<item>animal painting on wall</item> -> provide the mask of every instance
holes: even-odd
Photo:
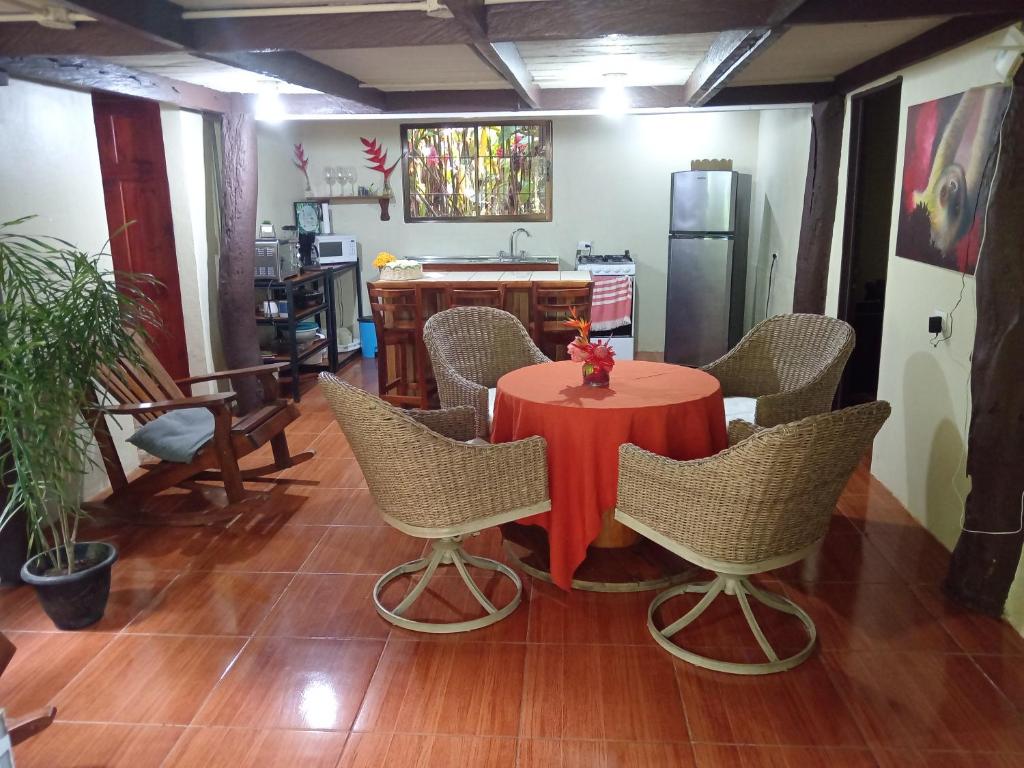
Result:
[[[902,190],[895,255],[968,274],[975,272],[984,231],[987,196],[996,164],[1000,126],[1008,104],[1009,89],[991,85],[912,106],[908,109]]]

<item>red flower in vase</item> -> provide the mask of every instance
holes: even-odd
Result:
[[[589,337],[591,323],[578,315],[574,306],[570,311],[570,319],[563,321],[565,325],[576,330],[578,335],[568,346],[567,350],[571,360],[583,364],[584,375],[588,376],[598,371],[606,375],[615,366],[614,351],[606,340],[599,340],[592,342]]]

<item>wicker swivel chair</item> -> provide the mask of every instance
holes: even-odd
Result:
[[[844,368],[854,346],[855,335],[851,326],[843,321],[823,315],[807,314],[789,314],[768,318],[752,328],[729,353],[702,368],[720,380],[726,403],[727,422],[738,418],[764,426],[773,426],[829,411]]]
[[[430,316],[424,327],[423,334],[434,371],[442,407],[472,406],[476,411],[476,435],[485,438],[489,433],[490,416],[493,411],[496,381],[506,373],[528,366],[550,361],[532,341],[527,331],[515,316],[507,312],[489,307],[457,307]]]
[[[428,411],[400,410],[365,392],[343,382],[329,373],[320,374],[320,384],[351,447],[386,523],[409,535],[435,541],[430,556],[396,566],[376,582],[372,596],[378,613],[389,622],[407,629],[432,633],[461,632],[488,626],[510,615],[521,602],[522,584],[515,572],[497,561],[467,554],[461,547],[462,538],[482,530],[550,509],[545,439],[538,437],[499,445],[459,442],[475,439],[475,414],[472,408],[465,407]],[[425,591],[439,566],[452,564],[486,614],[479,618],[453,623],[434,623],[406,618],[407,611]],[[504,574],[516,587],[515,597],[500,610],[485,596],[468,571],[467,565]],[[388,610],[381,601],[382,590],[395,578],[420,571],[425,572],[396,607]]]
[[[825,537],[838,497],[873,438],[890,414],[889,403],[878,401],[766,429],[736,420],[729,427],[730,448],[710,458],[681,462],[661,457],[631,444],[621,445],[616,519],[679,556],[715,573],[711,582],[679,584],[659,594],[649,606],[648,627],[655,640],[673,655],[700,667],[738,674],[762,674],[792,669],[813,652],[817,634],[811,617],[789,600],[754,587],[748,577],[794,563],[813,553]],[[699,655],[672,642],[671,638],[696,620],[721,593],[735,597],[767,661],[762,663],[727,662]],[[798,617],[810,639],[799,653],[780,659],[755,619],[747,599],[748,595],[770,608]],[[698,603],[681,618],[660,630],[655,623],[656,609],[671,598],[687,592],[704,594]]]

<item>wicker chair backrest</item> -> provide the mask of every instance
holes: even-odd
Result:
[[[853,346],[854,334],[852,327],[844,321],[823,315],[807,314],[787,314],[769,318],[755,326],[738,343],[729,360],[729,378],[733,390],[730,394],[753,396],[783,392],[805,385],[842,357],[843,366]]]
[[[424,341],[434,365],[446,364],[463,378],[486,387],[494,387],[500,377],[511,371],[535,364],[542,355],[519,320],[511,313],[490,307],[476,306],[472,307],[457,307],[432,315],[423,326]]]

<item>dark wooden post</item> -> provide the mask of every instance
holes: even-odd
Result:
[[[224,113],[222,121],[221,242],[219,268],[219,310],[221,325],[221,339],[225,361],[229,368],[243,368],[261,364],[254,303],[254,240],[256,235],[257,181],[257,141],[254,115],[248,112]],[[250,377],[232,382],[242,414],[259,406],[262,400],[259,384],[255,378]]]
[[[797,258],[793,306],[795,312],[824,314],[832,237],[837,200],[845,105],[845,96],[840,94],[814,104],[812,110],[812,132]]]
[[[1003,127],[1000,159],[988,210],[984,246],[976,273],[977,323],[971,370],[972,413],[968,441],[968,469],[973,485],[966,503],[965,528],[954,551],[944,589],[955,600],[976,611],[1000,616],[1020,559],[1024,535],[1015,532],[1020,528],[1024,487],[1024,381],[1024,220],[1020,203],[1024,196],[1024,76],[1018,74]]]

